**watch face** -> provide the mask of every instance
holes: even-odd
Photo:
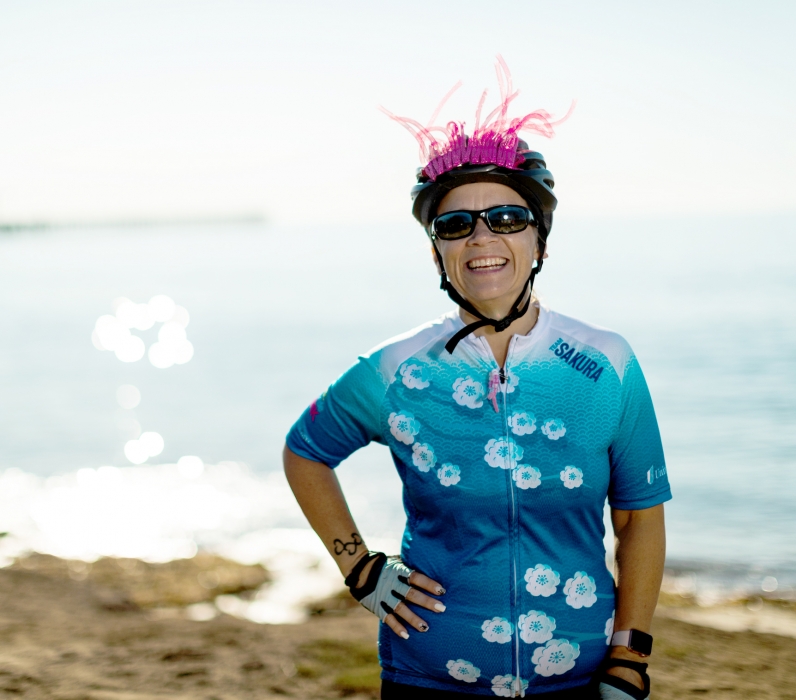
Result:
[[[645,656],[651,655],[653,639],[652,636],[646,633],[634,629],[630,631],[630,640],[628,646],[628,648],[632,651]]]

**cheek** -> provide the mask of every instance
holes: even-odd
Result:
[[[456,241],[438,241],[437,246],[446,270],[454,270],[457,264],[457,260],[460,258],[463,247],[462,245],[457,245]]]
[[[516,267],[521,270],[526,270],[530,271],[535,257],[535,237],[524,241],[520,241],[512,242],[511,248],[513,257],[516,262]]]

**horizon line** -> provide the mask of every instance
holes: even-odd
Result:
[[[110,228],[160,226],[177,226],[201,224],[216,224],[267,223],[268,217],[262,213],[242,213],[232,214],[204,216],[153,217],[106,219],[69,220],[11,221],[0,221],[0,233],[8,233],[18,231],[25,231],[72,228],[99,228],[106,227]]]

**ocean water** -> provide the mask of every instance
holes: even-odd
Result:
[[[338,584],[330,561],[306,527],[281,475],[280,456],[284,435],[303,408],[364,351],[451,308],[438,286],[423,233],[408,220],[405,224],[341,227],[243,224],[51,229],[0,234],[0,505],[0,559],[30,548],[89,559],[103,554],[165,559],[208,547],[245,560],[260,560],[285,573],[283,592],[273,590],[246,613],[255,619],[289,621],[288,602]],[[577,219],[558,217],[538,289],[550,308],[620,331],[634,347],[650,384],[664,440],[674,498],[667,506],[669,567],[680,588],[764,591],[792,595],[796,580],[796,216]],[[360,529],[374,542],[394,547],[403,527],[399,482],[385,448],[371,445],[340,466],[338,473]],[[139,317],[119,356],[99,349],[96,322],[115,312],[124,298]],[[185,310],[172,315],[173,307],[143,304],[164,294]],[[160,350],[181,347],[177,365],[150,349],[158,342]]]

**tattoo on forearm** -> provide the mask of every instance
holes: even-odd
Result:
[[[359,546],[363,544],[362,540],[356,532],[351,534],[352,541],[344,543],[341,539],[336,539],[333,541],[335,554],[340,555],[345,552],[353,556],[357,551]]]

